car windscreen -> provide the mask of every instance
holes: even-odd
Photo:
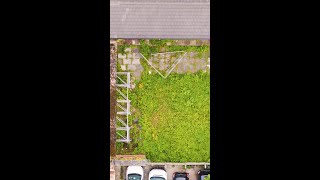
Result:
[[[129,174],[128,176],[128,180],[142,180],[141,177],[142,179],[141,175],[137,174]]]
[[[187,179],[183,177],[180,177],[176,178],[176,180],[185,180]]]
[[[165,180],[165,178],[161,177],[151,177],[150,180]]]

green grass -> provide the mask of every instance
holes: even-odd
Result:
[[[171,40],[150,40],[149,45],[145,40],[141,40],[140,43],[141,44],[139,47],[141,53],[148,59],[151,57],[151,54],[166,52],[184,51],[187,52],[196,52],[198,53],[197,57],[201,57],[204,54],[209,54],[210,52],[210,46],[204,46],[206,45],[200,46],[187,46],[171,45],[169,46],[165,44],[168,42],[175,42]]]
[[[207,162],[210,158],[210,88],[210,75],[206,73],[201,73],[186,75],[171,74],[166,80],[155,73],[151,75],[144,73],[136,89],[130,93],[130,98],[132,102],[132,106],[138,109],[142,113],[136,113],[134,118],[138,118],[142,129],[132,134],[132,138],[133,142],[129,146],[136,144],[132,153],[137,154],[145,154],[147,158],[154,162]],[[142,141],[138,141],[138,136],[142,136]]]
[[[141,79],[134,90],[129,93],[132,106],[131,111],[133,112],[129,119],[129,124],[132,128],[130,134],[132,142],[128,144],[124,143],[117,143],[117,154],[145,154],[150,161],[155,162],[210,162],[210,156],[210,75],[206,73],[200,72],[196,74],[171,74],[166,80],[156,73],[149,74],[148,71],[153,69],[143,59],[141,62],[144,68]],[[171,40],[151,40],[148,42],[143,39],[138,47],[141,53],[147,58],[152,54],[162,52],[183,51],[192,52],[198,52],[198,56],[209,55],[210,46],[178,46]],[[124,44],[123,42],[118,45],[118,53],[125,54],[124,50],[129,47],[133,48],[137,46]],[[133,119],[139,119],[138,124],[133,124]],[[173,45],[167,46],[168,41]]]

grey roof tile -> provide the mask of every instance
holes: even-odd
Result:
[[[205,0],[147,0],[111,0],[110,15],[110,38],[153,38],[190,39],[210,39],[210,6],[209,1]]]

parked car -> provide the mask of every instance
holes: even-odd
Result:
[[[173,180],[189,180],[189,173],[183,172],[177,172],[173,174]]]
[[[210,173],[210,169],[206,169],[198,171],[198,180],[204,180],[204,178],[208,176]]]
[[[126,174],[126,180],[143,180],[143,168],[140,166],[128,166]]]
[[[149,173],[149,180],[167,180],[167,174],[165,170],[161,169],[152,169]]]

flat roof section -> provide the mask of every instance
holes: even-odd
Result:
[[[110,0],[110,38],[113,39],[121,38],[126,39],[210,39],[210,0]]]

